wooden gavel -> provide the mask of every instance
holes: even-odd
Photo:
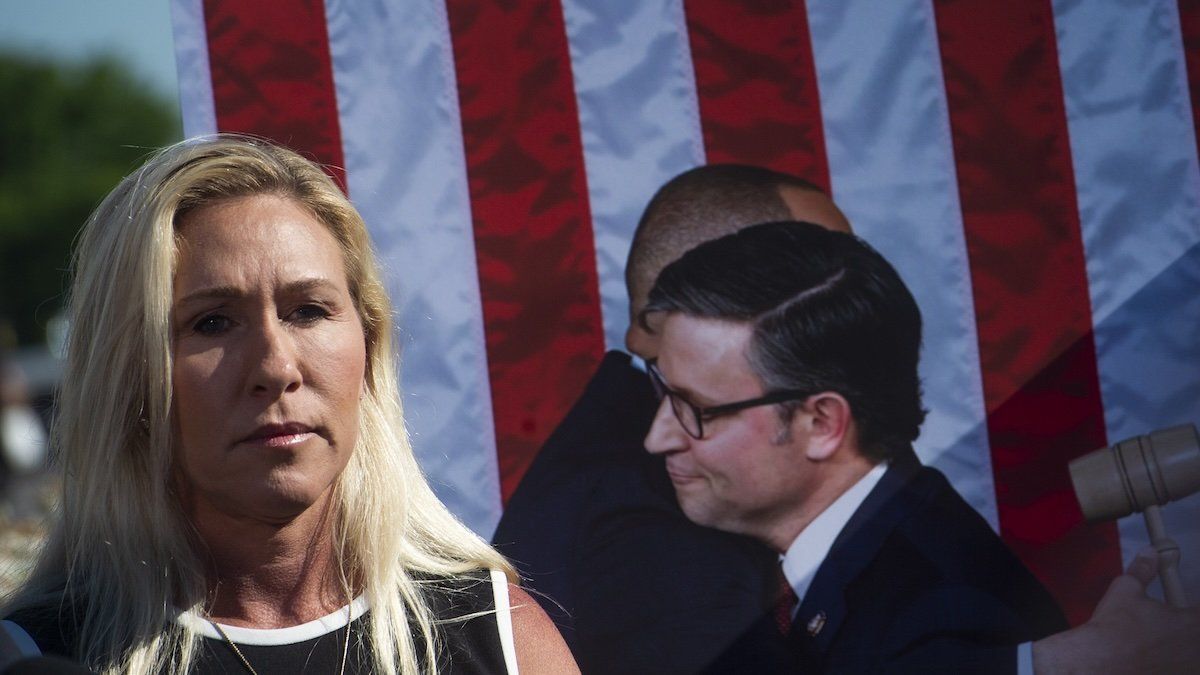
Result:
[[[1185,424],[1137,436],[1077,458],[1070,463],[1069,468],[1076,495],[1085,517],[1090,521],[1111,520],[1142,511],[1151,542],[1159,554],[1159,574],[1167,602],[1174,607],[1186,607],[1187,601],[1178,569],[1180,548],[1166,533],[1159,506],[1200,491],[1200,438],[1194,425]]]

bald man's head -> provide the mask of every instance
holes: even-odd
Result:
[[[813,184],[793,176],[754,166],[730,164],[713,164],[694,168],[675,177],[658,190],[646,208],[635,232],[625,272],[631,319],[626,336],[627,348],[645,359],[657,356],[657,340],[640,325],[637,319],[656,278],[663,268],[697,245],[758,223],[788,220],[806,221],[835,230],[851,232],[850,224],[832,200]]]

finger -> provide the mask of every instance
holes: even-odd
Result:
[[[1158,575],[1158,553],[1152,548],[1146,548],[1139,551],[1134,560],[1131,562],[1126,571],[1126,575],[1130,576],[1139,581],[1143,589]]]
[[[1149,547],[1139,551],[1135,558],[1127,568],[1125,573],[1113,579],[1094,610],[1093,617],[1106,614],[1110,611],[1122,611],[1118,608],[1127,608],[1141,599],[1145,599],[1147,586],[1157,575],[1158,555],[1154,549]]]

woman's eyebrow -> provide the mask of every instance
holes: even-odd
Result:
[[[182,305],[201,300],[222,299],[234,299],[243,297],[247,295],[246,291],[237,287],[227,285],[200,288],[179,299],[176,304]],[[314,277],[296,280],[285,284],[278,290],[285,294],[300,294],[320,289],[337,290],[337,286],[330,280],[323,277]]]
[[[245,294],[243,290],[233,286],[215,286],[213,287],[207,287],[196,290],[179,299],[176,304],[181,305],[200,300],[219,299],[229,299],[241,297]]]
[[[337,284],[324,277],[311,277],[292,281],[284,284],[280,290],[286,294],[298,294],[316,290],[338,290]]]

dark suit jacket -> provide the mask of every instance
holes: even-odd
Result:
[[[581,397],[540,452],[507,505],[492,542],[511,559],[562,632],[585,673],[690,673],[702,670],[752,625],[772,602],[777,555],[757,542],[691,524],[679,509],[661,460],[644,451],[643,441],[657,405],[646,375],[632,366],[627,354],[609,351]],[[761,653],[757,639],[742,637],[741,648]]]
[[[1015,646],[1068,628],[1057,603],[976,512],[958,495],[939,471],[921,466],[911,451],[893,460],[891,466],[836,539],[796,614],[793,635],[802,672],[852,673],[893,672],[1015,673]]]

